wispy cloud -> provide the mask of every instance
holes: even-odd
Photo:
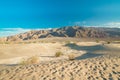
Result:
[[[99,27],[112,28],[120,28],[120,22],[107,22],[109,23],[101,24],[94,26],[92,27]],[[89,27],[89,26],[88,25],[88,27]]]
[[[17,28],[0,28],[0,37],[2,37],[14,35],[16,34],[26,32],[31,30],[29,29]]]
[[[88,22],[84,21],[78,21],[74,22],[71,22],[72,25],[82,26],[89,27],[102,27],[115,28],[120,28],[120,22],[110,22],[102,24],[94,25],[90,25],[86,23]]]
[[[120,22],[110,22],[105,24],[102,26],[113,28],[120,28]]]
[[[35,29],[31,29],[19,28],[0,28],[0,37],[4,37],[14,35],[21,33],[22,33],[33,30],[46,30],[42,28],[43,29],[39,28]],[[45,28],[48,29],[53,29],[51,28]]]

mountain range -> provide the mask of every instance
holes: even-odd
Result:
[[[67,27],[57,28],[56,28],[48,30],[34,30],[27,32],[16,35],[10,36],[3,38],[0,39],[0,40],[5,41],[17,41],[30,40],[43,38],[54,37],[68,37],[83,38],[105,38],[109,37],[114,38],[119,38],[120,36],[120,28],[111,28],[95,27],[88,27],[72,26],[65,26]]]

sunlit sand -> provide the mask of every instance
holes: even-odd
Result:
[[[120,66],[120,44],[116,43],[112,43],[108,44],[106,43],[104,44],[101,42],[98,43],[94,41],[90,42],[91,41],[83,42],[73,41],[69,42],[61,41],[63,42],[51,41],[53,42],[49,41],[47,42],[43,42],[24,44],[26,43],[22,44],[15,43],[17,44],[0,44],[0,55],[1,53],[0,60],[0,65],[1,63],[0,70],[0,80],[51,80],[91,80],[89,79],[101,80],[105,79],[118,80],[120,79],[120,70],[119,72]],[[25,58],[27,59],[28,58],[35,55],[38,56],[40,61],[38,61],[40,62],[35,64],[21,65],[19,64],[22,59]],[[60,52],[64,54],[59,57],[55,57],[55,53],[58,51],[62,51]],[[68,54],[74,54],[75,58],[74,60],[69,60]]]

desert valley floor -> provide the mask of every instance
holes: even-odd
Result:
[[[114,41],[109,43],[105,41],[97,41],[93,40],[83,41],[72,39],[59,39],[55,38],[57,39],[44,39],[40,41],[36,41],[30,42],[32,41],[27,42],[9,43],[4,43],[0,44],[0,80],[120,80],[120,42],[118,41]],[[36,56],[40,59],[39,60],[37,63],[33,64],[21,65],[20,63],[23,58],[26,59],[32,56]],[[58,52],[62,53],[62,55],[58,57],[55,57],[56,52]],[[74,60],[70,60],[70,56],[71,54],[74,58]]]

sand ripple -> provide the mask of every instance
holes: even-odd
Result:
[[[120,80],[120,57],[116,56],[112,57],[108,56],[102,56],[98,57],[89,59],[82,60],[66,61],[60,61],[50,62],[38,64],[31,65],[21,66],[8,67],[0,70],[0,80]]]

